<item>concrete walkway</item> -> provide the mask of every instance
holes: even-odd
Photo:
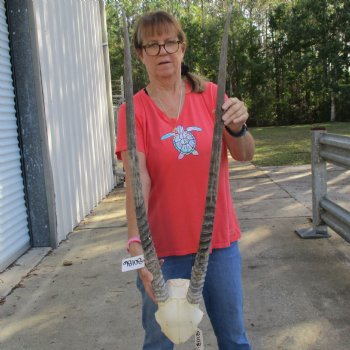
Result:
[[[310,167],[272,167],[259,169],[248,163],[234,163],[230,172],[232,191],[243,233],[240,245],[243,257],[243,277],[245,292],[245,306],[247,330],[254,350],[350,350],[350,246],[334,233],[329,240],[302,240],[294,233],[295,229],[310,225],[311,201]],[[0,350],[136,350],[141,348],[143,333],[140,324],[140,300],[134,285],[135,273],[121,273],[121,261],[125,256],[126,226],[124,206],[124,189],[115,189],[76,229],[55,251],[33,249],[0,276]],[[333,167],[330,172],[329,192],[345,204],[349,204],[349,172],[343,173]],[[208,320],[206,316],[200,326],[204,333],[205,350],[218,349]],[[193,350],[194,346],[191,340],[175,349]]]

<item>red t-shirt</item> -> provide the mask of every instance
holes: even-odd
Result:
[[[148,207],[148,220],[157,255],[160,257],[176,255],[184,255],[197,252],[200,234],[202,226],[208,182],[213,132],[215,119],[214,115],[217,86],[212,83],[207,83],[205,91],[201,93],[186,92],[182,110],[178,120],[169,118],[162,112],[144,90],[139,91],[134,97],[134,103],[137,145],[138,151],[145,154],[147,167],[151,181],[151,186]],[[223,141],[218,187],[218,194],[212,242],[212,248],[220,248],[227,247],[240,237],[240,229],[231,198],[228,174],[228,160],[227,149]],[[127,149],[126,130],[125,103],[118,112],[117,155],[120,160],[120,152]]]

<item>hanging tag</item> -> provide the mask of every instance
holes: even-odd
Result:
[[[122,260],[122,272],[126,272],[139,269],[144,267],[145,266],[144,259],[144,255],[140,255],[138,256],[132,257],[125,259]]]
[[[197,329],[195,335],[195,349],[198,350],[204,350],[203,335],[202,331],[199,329]]]

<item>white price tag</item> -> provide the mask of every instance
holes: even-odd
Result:
[[[203,335],[202,331],[199,329],[198,328],[195,334],[195,349],[198,350],[204,350]]]
[[[140,255],[138,256],[132,257],[125,259],[122,260],[122,272],[126,272],[139,269],[144,267],[145,266],[144,259],[144,255]]]

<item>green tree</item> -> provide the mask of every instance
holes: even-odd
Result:
[[[250,122],[260,125],[307,123],[331,119],[332,102],[335,108],[337,120],[350,120],[350,84],[349,80],[350,68],[350,0],[235,0],[235,5],[229,42],[227,93],[245,100],[249,107],[251,117]],[[159,9],[163,9],[175,15],[180,21],[187,35],[187,49],[185,61],[193,71],[215,82],[217,78],[217,71],[223,26],[228,6],[231,1],[226,0],[182,0],[178,1],[162,0],[122,0],[116,1],[106,0],[107,21],[111,62],[112,79],[116,81],[123,73],[123,50],[121,8],[123,7],[128,19],[130,34],[137,18],[144,12]],[[147,84],[147,75],[135,54],[133,60],[134,89],[138,90]]]

